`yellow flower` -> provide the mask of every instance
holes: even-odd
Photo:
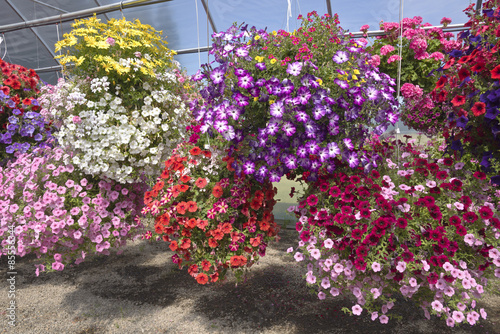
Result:
[[[273,58],[273,60],[272,58],[270,62],[272,63],[270,64],[274,64],[278,61],[277,60]]]
[[[352,80],[358,80],[357,76],[356,75],[352,75]]]
[[[256,35],[254,38],[256,40],[258,40],[262,37],[260,35]]]
[[[278,32],[274,31],[271,33],[275,36],[278,34],[276,33]]]
[[[273,100],[269,100],[269,104],[272,104],[276,101]]]
[[[354,69],[353,73],[357,75],[361,74],[360,73],[359,70],[355,69]]]
[[[80,56],[79,58],[75,60],[75,65],[78,66],[79,66],[84,62],[85,58],[86,57]]]
[[[319,84],[320,85],[324,84],[323,83],[322,79],[321,78],[317,78],[316,80]]]
[[[258,97],[254,97],[253,99],[255,103],[256,102],[258,101]]]
[[[255,59],[257,62],[262,62],[264,59],[264,57],[260,56],[256,56]]]

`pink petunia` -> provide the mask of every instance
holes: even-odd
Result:
[[[361,314],[363,310],[361,306],[357,304],[352,307],[352,311],[354,315],[361,315]]]

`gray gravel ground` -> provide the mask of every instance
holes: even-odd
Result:
[[[244,333],[441,333],[500,333],[500,295],[489,295],[481,302],[489,314],[489,319],[474,327],[467,326],[451,329],[436,319],[429,321],[425,319],[422,311],[409,302],[403,300],[393,309],[404,318],[401,322],[391,321],[386,325],[371,321],[365,313],[360,317],[350,317],[339,310],[343,307],[351,305],[347,299],[340,298],[321,301],[309,293],[302,276],[306,271],[284,251],[295,244],[296,232],[287,229],[280,234],[283,239],[277,243],[272,243],[261,263],[253,267],[246,281],[236,286],[234,277],[219,285],[199,286],[184,270],[180,271],[170,261],[171,252],[165,243],[151,243],[140,241],[130,245],[122,255],[112,255],[108,257],[92,257],[78,266],[66,269],[62,272],[43,274],[37,278],[34,273],[34,257],[28,257],[17,260],[16,303],[17,327],[8,326],[5,310],[9,304],[7,279],[0,280],[0,295],[1,333],[69,333]],[[4,257],[0,261],[0,277],[7,277],[7,264]]]

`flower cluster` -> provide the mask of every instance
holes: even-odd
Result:
[[[87,254],[95,253],[109,255],[111,249],[119,249],[126,245],[126,240],[140,236],[143,227],[138,220],[131,221],[133,216],[140,213],[145,183],[124,186],[109,180],[88,177],[79,171],[70,163],[70,154],[59,148],[55,149],[36,149],[32,154],[21,154],[14,162],[10,162],[5,168],[0,168],[0,233],[1,247],[0,256],[7,254],[11,244],[15,244],[16,256],[24,256],[33,252],[40,260],[36,272],[47,270],[63,270],[65,265],[82,262]],[[9,240],[9,230],[13,230],[15,240]]]
[[[85,172],[94,175],[101,175],[120,182],[138,182],[143,175],[153,176],[161,171],[161,161],[165,160],[176,145],[178,138],[183,136],[188,119],[187,108],[179,95],[171,93],[170,88],[178,84],[177,78],[171,71],[159,74],[156,82],[145,82],[135,90],[123,91],[119,84],[114,84],[106,77],[83,80],[77,77],[67,82],[61,80],[57,86],[50,88],[41,99],[45,117],[60,125],[58,132],[54,134],[61,146],[66,147],[75,152],[72,163]]]
[[[458,38],[464,45],[449,52],[447,61],[438,71],[439,77],[430,94],[436,106],[435,110],[445,114],[442,127],[447,127],[443,134],[448,140],[448,149],[454,150],[465,156],[469,160],[474,159],[479,161],[484,171],[494,176],[492,181],[500,185],[500,166],[498,161],[500,144],[498,134],[500,130],[499,116],[500,96],[500,90],[497,83],[500,78],[500,64],[498,56],[498,38],[500,34],[500,25],[498,21],[498,6],[496,1],[486,1],[483,5],[483,12],[477,15],[472,5],[465,10],[470,19],[467,24],[472,30],[460,33]]]
[[[272,214],[276,189],[268,182],[261,184],[250,177],[236,174],[231,166],[233,158],[225,157],[218,149],[204,150],[190,144],[182,144],[165,163],[165,168],[152,190],[145,194],[145,206],[142,212],[152,215],[155,219],[155,234],[170,244],[170,249],[176,253],[171,259],[181,267],[185,266],[198,283],[203,284],[223,279],[228,269],[234,271],[238,279],[243,273],[245,267],[249,267],[258,260],[260,256],[264,256],[268,242],[276,236],[278,229]]]
[[[40,107],[37,99],[39,82],[39,78],[35,71],[16,64],[11,64],[0,59],[0,123],[2,127],[0,134],[0,143],[3,148],[0,154],[1,158],[9,158],[13,153],[17,152],[24,153],[35,147],[39,147],[43,146],[52,139],[51,129],[39,112]]]
[[[438,68],[445,57],[445,53],[450,51],[461,44],[454,39],[454,34],[449,32],[443,32],[441,28],[435,28],[424,30],[423,28],[432,25],[428,23],[423,24],[422,17],[416,16],[412,18],[404,18],[400,24],[396,22],[381,22],[380,28],[386,32],[386,35],[378,36],[373,44],[369,48],[370,51],[377,55],[381,71],[395,77],[398,70],[398,62],[401,58],[398,54],[398,43],[402,27],[402,58],[401,81],[419,86],[425,90],[430,90],[434,83],[434,78],[428,76],[429,72]],[[451,19],[443,18],[443,24],[451,23]]]
[[[498,211],[500,203],[482,171],[470,172],[463,169],[464,164],[451,158],[433,159],[411,144],[403,145],[401,156],[393,144],[374,142],[373,146],[385,159],[378,169],[370,172],[340,170],[335,173],[321,176],[308,190],[298,207],[291,208],[300,218],[296,226],[300,236],[299,248],[295,255],[295,260],[308,262],[306,280],[308,284],[318,287],[318,298],[325,299],[327,295],[352,294],[358,300],[349,313],[359,315],[366,309],[372,318],[386,324],[395,299],[390,294],[399,293],[420,305],[429,319],[431,314],[444,318],[450,327],[465,321],[474,326],[480,317],[486,318],[486,311],[478,308],[476,301],[488,288],[487,282],[492,276],[500,277],[500,221]]]
[[[200,92],[204,100],[196,101],[190,105],[195,119],[201,124],[201,132],[209,135],[220,134],[234,147],[242,144],[242,150],[230,153],[241,157],[242,165],[235,165],[236,171],[255,177],[259,181],[269,180],[276,183],[284,174],[306,172],[313,180],[321,168],[335,169],[334,160],[338,155],[353,168],[361,164],[362,159],[369,160],[365,155],[356,153],[371,130],[380,135],[391,124],[395,124],[398,118],[392,87],[395,83],[389,76],[379,73],[378,68],[367,62],[370,57],[365,51],[363,42],[346,39],[336,19],[328,16],[320,17],[314,12],[303,18],[302,27],[293,33],[282,31],[269,33],[263,30],[240,28],[233,26],[226,31],[214,34],[213,53],[218,63],[216,68],[206,64],[193,80],[207,79],[207,86]]]

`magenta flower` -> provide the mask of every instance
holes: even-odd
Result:
[[[293,63],[288,63],[287,69],[286,72],[291,75],[296,76],[298,76],[300,73],[302,69],[303,64],[299,62],[295,62]]]

